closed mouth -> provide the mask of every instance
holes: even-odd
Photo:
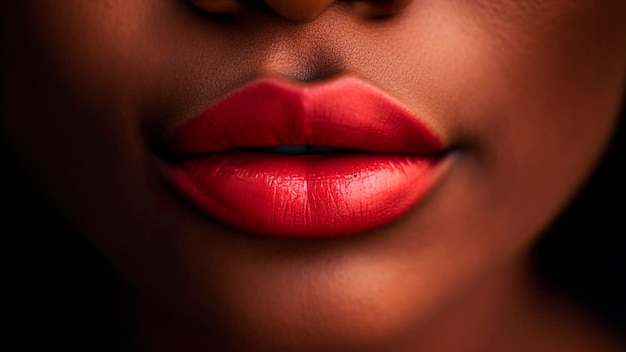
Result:
[[[313,238],[339,237],[357,234],[385,225],[405,213],[423,198],[441,176],[447,151],[442,142],[416,115],[376,88],[356,78],[344,77],[337,80],[315,85],[298,86],[271,79],[257,80],[227,95],[167,137],[163,148],[162,169],[167,177],[185,197],[209,215],[235,228],[251,234],[278,237]]]

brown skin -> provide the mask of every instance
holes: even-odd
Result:
[[[85,235],[138,291],[146,319],[138,343],[142,350],[185,350],[302,351],[506,351],[617,350],[616,340],[562,299],[542,291],[528,270],[529,247],[575,194],[603,152],[617,122],[626,76],[626,1],[509,0],[365,1],[195,1],[153,0],[3,1],[3,108],[0,130],[36,183],[79,232]],[[347,74],[356,75],[386,91],[426,120],[450,146],[452,167],[430,195],[401,219],[371,232],[348,238],[319,241],[285,240],[254,237],[215,222],[172,191],[156,168],[153,151],[165,133],[231,90],[258,77],[273,75],[312,82]]]

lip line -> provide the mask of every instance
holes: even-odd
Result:
[[[446,172],[449,150],[438,136],[405,106],[371,85],[352,77],[343,77],[337,80],[324,82],[321,86],[297,86],[274,79],[260,79],[231,92],[169,135],[165,145],[167,153],[161,155],[159,164],[164,175],[188,199],[218,220],[246,232],[273,237],[312,238],[340,237],[369,231],[384,225],[410,210],[430,192]],[[282,155],[275,153],[241,153],[238,149],[249,147],[304,144],[353,149],[364,152],[318,155]]]
[[[318,85],[296,84],[273,78],[261,78],[244,85],[224,95],[200,113],[166,134],[162,148],[168,155],[185,156],[243,148],[304,145],[311,145],[385,154],[442,155],[448,151],[441,138],[421,119],[402,103],[362,80],[351,76],[344,76]],[[201,137],[194,137],[195,141],[189,141],[189,130],[197,128],[204,131],[211,131],[211,137],[223,138],[213,143],[206,141],[198,143]],[[273,129],[277,135],[271,138],[249,136],[248,129]],[[335,94],[344,100],[346,95],[350,95],[350,106],[338,106],[332,103]],[[254,110],[262,111],[259,115],[271,116],[270,120],[251,115]],[[236,106],[251,101],[252,107]],[[319,131],[330,132],[331,136],[321,136]],[[228,120],[238,121],[234,127]],[[220,133],[225,127],[228,133]],[[246,133],[232,133],[236,130]],[[257,98],[264,95],[266,100]]]

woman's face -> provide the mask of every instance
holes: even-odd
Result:
[[[600,156],[617,121],[626,74],[626,1],[550,0],[400,1],[388,5],[374,1],[251,1],[239,3],[179,0],[67,1],[3,1],[3,97],[2,134],[29,173],[63,215],[109,259],[146,300],[164,309],[172,318],[211,332],[233,346],[321,350],[330,347],[361,350],[366,346],[383,346],[427,324],[482,276],[523,253],[576,192]],[[215,219],[164,176],[162,146],[169,135],[233,90],[267,78],[299,90],[314,89],[348,78],[357,79],[403,105],[438,137],[443,151],[434,184],[401,214],[360,234],[327,239],[285,239],[258,235]],[[246,194],[232,194],[235,199],[246,199]],[[257,201],[258,208],[274,206]]]

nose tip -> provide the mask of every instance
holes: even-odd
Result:
[[[335,2],[335,0],[264,0],[265,3],[275,12],[282,17],[292,21],[296,21],[300,22],[305,21],[309,21],[315,18],[323,12],[331,3]]]

